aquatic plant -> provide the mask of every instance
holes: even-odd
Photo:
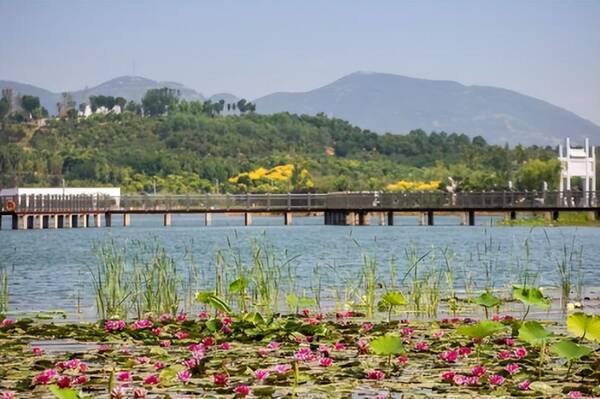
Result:
[[[8,311],[9,290],[8,281],[8,273],[5,266],[0,265],[0,316],[5,315]]]
[[[377,338],[370,342],[370,347],[373,353],[384,356],[388,356],[388,366],[391,366],[391,360],[392,356],[398,354],[405,353],[404,346],[402,342],[402,338],[396,334],[387,334]]]
[[[569,381],[570,374],[574,361],[578,360],[583,357],[589,355],[593,350],[592,348],[582,345],[577,344],[569,340],[562,340],[550,346],[550,351],[567,360],[569,365],[567,371],[565,379]]]
[[[600,342],[600,316],[596,315],[589,315],[582,312],[577,312],[568,316],[566,322],[568,331],[572,334],[576,336],[579,340],[583,340],[585,338],[592,341]]]
[[[98,262],[96,268],[91,270],[92,283],[95,295],[97,312],[101,319],[115,318],[126,318],[130,307],[130,299],[135,292],[131,279],[131,275],[127,270],[125,256],[125,249],[119,247],[112,241],[110,241],[94,248],[98,258]]]
[[[544,328],[542,324],[537,321],[528,321],[523,323],[519,329],[518,338],[523,341],[539,349],[538,374],[541,378],[542,368],[545,357],[546,347],[548,340],[552,334],[552,332]]]
[[[538,307],[544,309],[548,309],[551,305],[550,299],[544,296],[540,288],[529,286],[519,286],[515,285],[512,290],[512,294],[513,298],[523,303],[525,307],[525,311],[523,315],[522,320],[524,321],[529,313],[531,307],[533,306]]]

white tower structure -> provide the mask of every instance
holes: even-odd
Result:
[[[585,143],[583,148],[571,147],[570,139],[566,137],[566,145],[563,152],[563,146],[559,144],[559,161],[561,162],[560,187],[561,192],[571,190],[571,177],[578,177],[583,178],[584,182],[583,188],[586,195],[584,198],[589,198],[589,191],[595,191],[596,185],[596,164],[595,147],[589,145],[589,139],[585,138]]]

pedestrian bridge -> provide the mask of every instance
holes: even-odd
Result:
[[[0,214],[12,216],[12,229],[85,227],[93,225],[100,227],[104,217],[104,226],[112,227],[112,215],[122,214],[123,225],[129,226],[132,214],[164,214],[164,225],[171,225],[171,215],[178,213],[203,214],[208,226],[214,213],[243,214],[246,226],[252,223],[252,214],[282,214],[286,224],[292,224],[292,214],[323,214],[325,225],[367,225],[368,215],[379,215],[380,224],[393,225],[394,214],[421,214],[421,224],[433,226],[435,213],[452,213],[461,215],[462,224],[473,225],[476,213],[501,213],[511,218],[516,218],[516,212],[529,212],[544,213],[547,217],[557,219],[560,211],[585,211],[595,218],[600,218],[600,203],[599,192],[564,191],[560,192],[540,192],[491,191],[487,192],[413,192],[399,193],[365,192],[308,193],[296,194],[210,194],[188,195],[127,195],[114,197],[105,195],[29,195],[0,197]]]

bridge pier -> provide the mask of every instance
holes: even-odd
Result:
[[[213,217],[212,213],[205,212],[204,217],[205,226],[209,226],[212,225],[212,221]]]
[[[474,226],[475,224],[475,212],[473,211],[466,211],[468,212],[463,212],[461,215],[461,220],[460,224],[463,225]]]
[[[172,215],[169,213],[165,213],[163,216],[163,225],[166,227],[171,226],[172,220]]]
[[[105,222],[105,226],[108,227],[112,227],[112,214],[107,212],[104,214]]]
[[[557,221],[559,217],[559,211],[557,210],[552,210],[554,211],[550,211],[544,212],[544,218],[546,222],[550,223],[554,221]]]
[[[422,212],[421,215],[420,225],[433,226],[434,224],[434,212],[432,211],[428,211],[426,212]]]
[[[596,221],[600,220],[600,210],[597,210],[593,211],[589,211],[587,214],[587,219],[590,221]]]
[[[131,214],[127,213],[124,213],[123,216],[123,227],[127,227],[130,226],[131,222]]]
[[[53,229],[57,229],[58,227],[58,215],[54,214],[56,215],[50,215],[49,218],[49,228]]]
[[[387,212],[387,225],[389,226],[393,226],[394,224],[394,212],[390,211],[391,212]]]
[[[368,214],[367,212],[359,211],[360,212],[356,212],[358,225],[361,226],[367,225],[368,223]]]
[[[249,226],[252,225],[252,213],[246,212],[244,214],[244,224],[245,226]]]
[[[512,211],[506,212],[504,214],[504,220],[507,221],[512,221],[517,220],[517,212],[513,210]]]
[[[290,212],[285,212],[284,215],[284,225],[292,225],[292,213]]]
[[[97,213],[93,215],[94,219],[94,226],[97,228],[101,227],[101,215]]]
[[[36,229],[43,229],[43,215],[34,215],[34,224],[33,228]]]

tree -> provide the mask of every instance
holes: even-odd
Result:
[[[6,97],[2,97],[0,100],[0,119],[4,119],[4,117],[8,114],[10,106],[8,101]]]
[[[115,100],[115,105],[117,105],[122,109],[120,110],[124,110],[125,106],[127,102],[127,101],[125,98],[121,97],[117,97]]]
[[[547,182],[550,190],[553,190],[557,188],[561,166],[559,161],[556,159],[545,161],[538,159],[533,159],[524,163],[516,173],[517,179],[517,185],[520,189],[535,190],[542,190],[543,182]]]
[[[175,108],[178,102],[179,92],[178,90],[168,88],[168,86],[160,89],[151,89],[147,91],[142,99],[142,104],[144,113],[150,116],[162,115]]]
[[[35,109],[40,108],[40,102],[39,97],[27,95],[23,95],[21,98],[21,105],[23,109],[28,113],[26,114],[31,114],[33,113]]]

